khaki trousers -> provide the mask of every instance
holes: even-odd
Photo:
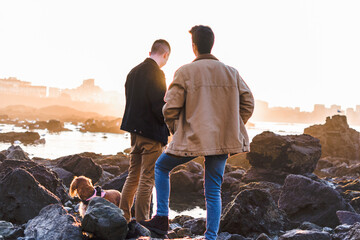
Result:
[[[131,214],[131,210],[134,200],[135,194],[136,192],[135,211],[135,217],[137,222],[149,219],[150,207],[153,185],[154,187],[154,167],[156,161],[162,152],[162,145],[160,142],[131,133],[131,142],[130,165],[128,171],[129,172],[122,191],[122,195],[120,207],[124,212],[125,219],[129,222],[132,218]]]

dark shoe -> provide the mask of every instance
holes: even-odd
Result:
[[[159,216],[155,215],[152,219],[148,220],[140,221],[139,223],[148,229],[158,234],[162,235],[166,235],[169,227],[169,221],[167,216]]]

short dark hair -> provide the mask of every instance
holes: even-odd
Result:
[[[170,54],[171,50],[170,45],[166,40],[162,39],[157,39],[153,44],[151,50],[151,54],[163,54],[168,51]]]
[[[199,25],[195,25],[197,26],[192,27],[190,31],[188,32],[192,34],[192,41],[195,45],[196,46],[199,53],[202,54],[210,53],[214,43],[214,34],[211,28],[207,26]]]

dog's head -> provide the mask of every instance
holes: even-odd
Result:
[[[74,196],[78,195],[80,199],[84,200],[90,196],[94,193],[94,188],[91,179],[88,178],[84,176],[82,176],[76,177],[76,175],[70,185],[69,193],[71,197],[76,197]]]

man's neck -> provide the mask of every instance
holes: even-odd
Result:
[[[160,59],[155,55],[151,55],[153,56],[148,57],[154,60],[160,68]]]

